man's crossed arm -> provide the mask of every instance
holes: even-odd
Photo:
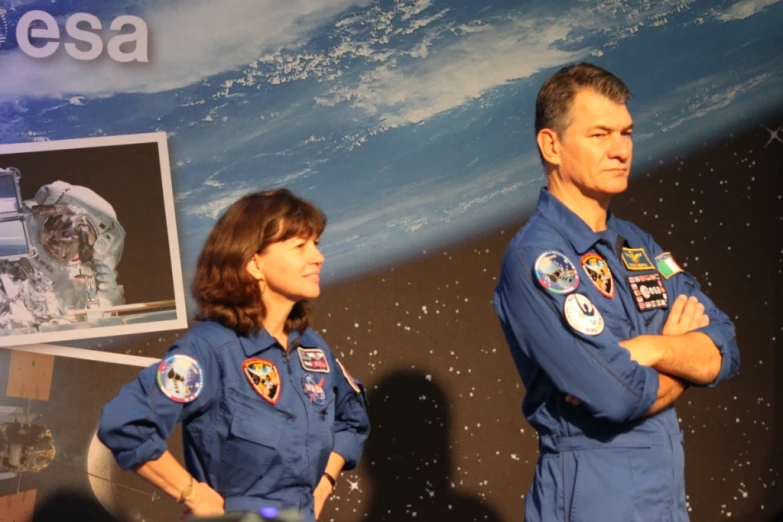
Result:
[[[705,385],[714,381],[718,376],[721,365],[721,353],[707,334],[694,331],[709,325],[709,318],[705,313],[705,307],[694,297],[680,295],[674,302],[660,335],[642,335],[618,343],[630,352],[631,359],[642,365],[651,367],[658,372],[659,382],[657,398],[645,415],[651,415],[661,411],[675,402],[690,383]],[[565,400],[575,406],[581,402],[570,394]]]

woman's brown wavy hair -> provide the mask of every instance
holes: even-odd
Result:
[[[321,235],[326,225],[326,218],[322,211],[310,202],[296,196],[286,188],[248,194],[230,206],[218,220],[206,240],[198,261],[192,285],[192,292],[199,308],[195,319],[216,321],[243,336],[251,335],[261,329],[267,311],[262,301],[258,282],[246,271],[246,265],[255,254],[260,254],[272,243],[296,237],[317,238]],[[310,308],[305,299],[296,303],[286,321],[286,332],[298,331],[302,333],[307,328],[310,318]]]

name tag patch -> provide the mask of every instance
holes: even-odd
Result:
[[[301,365],[304,370],[309,372],[328,373],[330,372],[328,361],[323,350],[318,348],[310,349],[300,347],[297,351]]]
[[[633,295],[636,306],[639,311],[643,311],[660,308],[668,308],[668,295],[664,286],[663,281],[658,273],[630,276],[629,275],[628,280]]]

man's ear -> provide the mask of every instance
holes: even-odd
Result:
[[[259,281],[263,279],[262,262],[257,254],[254,254],[246,264],[246,270],[255,280]]]
[[[537,136],[537,142],[541,156],[548,163],[554,165],[560,165],[561,160],[560,155],[560,139],[558,134],[552,129],[545,128],[540,130]]]

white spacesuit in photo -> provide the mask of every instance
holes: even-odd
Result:
[[[52,326],[86,320],[102,316],[102,309],[124,303],[123,288],[116,281],[116,268],[122,256],[125,233],[111,204],[89,188],[56,181],[40,188],[33,199],[24,201],[21,209],[28,232],[29,251],[27,255],[10,257],[0,260],[0,328],[11,329],[48,325]],[[67,313],[74,310],[87,310],[86,314],[75,315]]]

